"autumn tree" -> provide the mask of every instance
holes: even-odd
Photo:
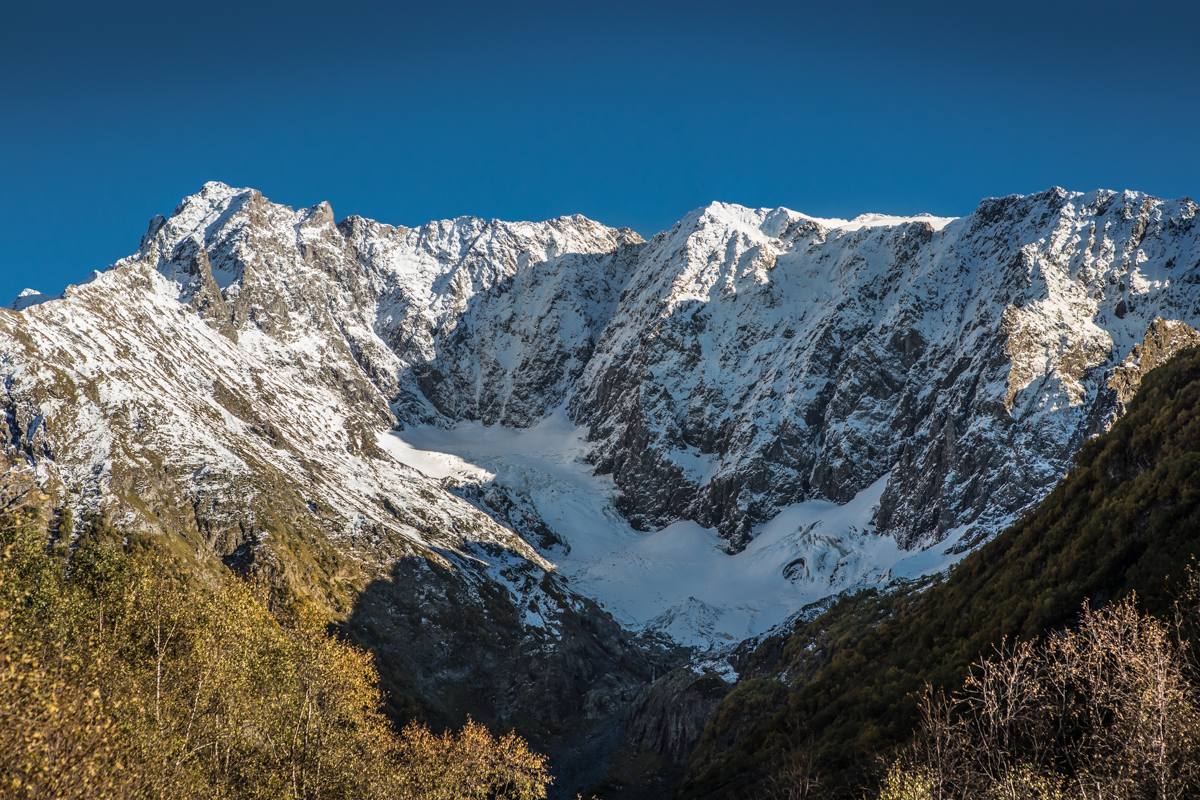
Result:
[[[265,587],[228,576],[204,581],[150,542],[122,534],[101,517],[86,519],[70,549],[51,545],[44,498],[29,494],[0,508],[0,795],[28,800],[39,798],[353,798],[542,800],[551,780],[545,759],[512,732],[498,738],[476,722],[438,735],[412,724],[398,736],[382,713],[378,679],[371,656],[329,634],[330,619],[314,606],[298,601],[270,611]]]

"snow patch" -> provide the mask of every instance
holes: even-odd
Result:
[[[61,299],[61,295],[47,295],[30,288],[25,288],[9,306],[9,309],[16,311],[22,311],[28,308],[54,300]]]
[[[850,231],[858,230],[863,228],[892,226],[916,222],[923,222],[929,224],[935,231],[939,231],[958,218],[952,217],[938,217],[925,213],[909,216],[897,216],[884,214],[868,213],[859,216],[848,222],[841,222],[837,227]]]

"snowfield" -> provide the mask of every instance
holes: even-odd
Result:
[[[691,521],[678,521],[656,532],[636,532],[613,506],[619,492],[610,476],[598,476],[584,459],[589,449],[586,429],[572,424],[561,407],[527,430],[462,422],[451,428],[419,426],[380,435],[380,445],[399,461],[432,477],[461,483],[498,484],[527,500],[567,546],[544,549],[543,553],[579,592],[595,599],[622,624],[635,630],[654,629],[682,644],[710,651],[758,636],[807,605],[851,586],[876,584],[945,570],[961,556],[944,552],[958,540],[954,535],[940,546],[915,553],[900,549],[893,537],[875,534],[871,522],[887,479],[885,475],[844,505],[816,500],[786,506],[773,520],[759,527],[749,547],[731,556],[717,532]]]

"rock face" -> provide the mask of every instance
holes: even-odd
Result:
[[[404,423],[468,419],[520,427],[531,425],[563,400],[588,361],[602,329],[610,321],[616,297],[625,282],[642,238],[628,229],[614,230],[576,215],[536,224],[491,222],[470,218],[432,223],[417,229],[394,228],[358,218],[349,218],[338,225],[346,252],[338,274],[358,274],[369,292],[362,302],[370,314],[362,333],[373,330],[392,356],[378,359],[373,376],[395,403]]]
[[[717,675],[697,673],[686,667],[679,667],[657,680],[640,695],[631,706],[626,718],[628,741],[635,749],[654,752],[678,764],[685,762],[698,742],[713,711],[732,687]]]
[[[1145,374],[1164,363],[1180,350],[1200,346],[1200,331],[1178,320],[1167,321],[1157,317],[1150,325],[1142,344],[1134,346],[1122,363],[1113,368],[1105,386],[1099,395],[1091,431],[1097,433],[1107,430],[1126,410],[1136,393]]]
[[[635,235],[573,216],[538,224],[459,219],[406,230],[352,217],[336,225],[328,205],[294,213],[251,192],[211,184],[152,227],[131,264],[146,265],[181,285],[180,299],[228,338],[249,327],[275,341],[313,337],[343,365],[321,379],[356,401],[372,398],[377,419],[395,412],[401,424],[471,420],[523,427],[567,401],[572,419],[591,428],[598,471],[612,473],[634,526],[650,530],[684,517],[718,529],[736,551],[783,505],[817,497],[842,502],[889,473],[875,528],[911,548],[939,541],[961,526],[975,526],[960,539],[975,542],[1047,492],[1085,436],[1111,421],[1110,378],[1129,386],[1130,378],[1109,376],[1158,318],[1197,323],[1198,209],[1190,200],[1167,202],[1137,194],[1049,192],[987,201],[963,219],[863,217],[851,222],[810,218],[785,209],[755,210],[713,203],[645,244]]]
[[[668,650],[627,632],[593,602],[564,588],[552,575],[539,578],[513,566],[507,581],[479,581],[415,557],[396,562],[389,575],[366,586],[344,626],[347,633],[374,653],[391,703],[410,702],[435,721],[461,725],[466,717],[515,725],[545,748],[561,744],[547,729],[576,726],[586,731],[612,729],[631,700],[649,683],[655,671],[679,659]]]

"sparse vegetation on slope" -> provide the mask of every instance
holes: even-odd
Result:
[[[1069,800],[1180,800],[1200,795],[1200,685],[1184,629],[1195,631],[1197,582],[1194,575],[1187,603],[1181,603],[1172,626],[1137,611],[1132,596],[1105,610],[1085,609],[1078,627],[1044,641],[999,648],[993,657],[980,663],[962,687],[949,695],[928,692],[920,704],[920,730],[913,745],[891,766],[878,800]]]

